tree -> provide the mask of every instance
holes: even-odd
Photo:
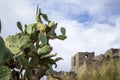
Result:
[[[57,35],[55,31],[55,30],[57,27],[57,23],[53,22],[55,21],[50,21],[45,13],[42,13],[39,7],[37,7],[36,18],[36,20],[37,22],[27,25],[25,24],[23,29],[23,27],[20,21],[17,22],[17,26],[20,30],[20,32],[14,35],[11,35],[7,37],[5,41],[3,40],[1,36],[0,37],[0,75],[0,80],[38,80],[42,77],[47,74],[49,74],[54,77],[53,73],[53,69],[52,67],[54,64],[56,68],[57,66],[56,62],[62,59],[61,57],[54,57],[58,54],[55,54],[57,53],[51,54],[53,47],[50,45],[49,40],[60,39],[60,40],[64,40],[67,38],[66,35],[66,31],[64,27],[61,27],[61,35]],[[0,32],[1,30],[1,24],[0,26]]]

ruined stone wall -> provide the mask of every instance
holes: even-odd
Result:
[[[71,71],[75,72],[76,74],[78,70],[83,64],[86,60],[90,60],[91,61],[94,57],[94,55],[95,57],[94,52],[78,52],[76,55],[71,58]]]
[[[120,49],[112,48],[110,49],[107,51],[106,51],[105,55],[112,55],[112,56],[116,55],[120,56]]]
[[[96,67],[94,66],[99,67],[100,67],[104,60],[107,55],[111,55],[109,56],[113,55],[111,56],[117,56],[115,55],[119,56],[120,59],[120,49],[116,49],[112,48],[109,50],[104,54],[99,55],[95,57],[95,56],[94,52],[79,52],[72,57],[71,60],[71,71],[69,72],[59,71],[61,72],[55,72],[55,76],[60,78],[61,79],[56,79],[49,76],[48,75],[47,80],[76,80],[76,76],[79,70],[80,73],[80,69],[81,71],[84,67],[85,68],[90,70],[93,66]]]

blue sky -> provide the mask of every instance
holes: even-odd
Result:
[[[35,22],[35,18],[34,18],[36,10],[36,6],[38,3],[43,12],[47,13],[49,18],[54,21],[58,22],[58,28],[56,32],[60,33],[59,29],[61,28],[59,27],[65,27],[67,31],[67,34],[68,38],[64,41],[54,40],[56,41],[51,41],[51,44],[54,48],[53,52],[57,52],[59,57],[60,56],[64,58],[64,60],[59,62],[58,61],[58,66],[57,70],[62,70],[69,71],[70,69],[71,61],[71,57],[78,52],[84,52],[88,51],[92,52],[94,51],[97,55],[103,53],[107,50],[113,47],[114,48],[120,48],[120,0],[5,0],[1,0],[0,3],[0,17],[2,21],[2,34],[1,34],[4,38],[8,36],[10,34],[14,34],[19,31],[17,28],[16,23],[18,20],[22,22],[24,26],[24,24],[28,24],[32,22]]]

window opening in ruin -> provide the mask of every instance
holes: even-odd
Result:
[[[88,57],[87,53],[85,56],[85,59],[89,58]]]

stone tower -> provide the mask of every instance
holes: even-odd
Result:
[[[86,60],[92,60],[93,59],[95,55],[94,56],[94,52],[79,52],[74,56],[72,57],[71,62],[71,71],[75,72],[76,74],[78,70],[83,64]]]

